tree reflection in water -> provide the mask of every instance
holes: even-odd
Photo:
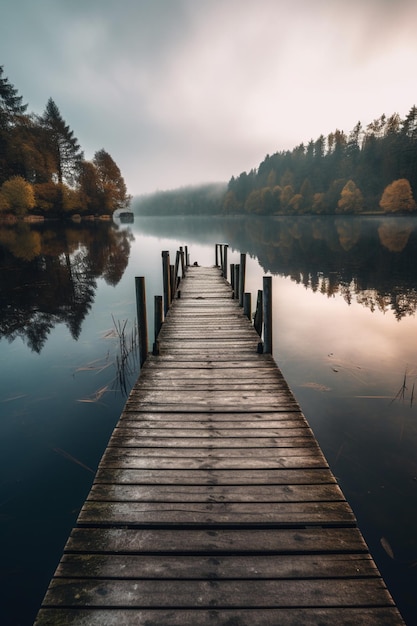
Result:
[[[12,341],[18,337],[22,338],[33,351],[40,353],[51,331],[58,323],[65,323],[74,339],[79,337],[83,322],[93,303],[97,285],[96,280],[101,277],[109,284],[114,286],[119,282],[127,266],[133,236],[129,230],[119,230],[116,225],[105,223],[95,223],[87,226],[75,225],[65,227],[43,225],[35,227],[22,223],[17,226],[0,228],[0,336]]]

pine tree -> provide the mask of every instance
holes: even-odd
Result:
[[[16,117],[24,114],[27,108],[27,104],[22,104],[22,96],[19,96],[17,90],[9,81],[7,77],[3,77],[3,66],[0,66],[0,128],[4,128],[14,121]]]
[[[53,161],[53,165],[54,171],[50,173],[56,178],[56,182],[60,184],[65,183],[70,186],[74,186],[79,174],[81,164],[83,157],[83,153],[73,132],[65,122],[62,117],[58,108],[51,97],[48,101],[45,111],[41,119],[41,123],[45,131],[46,148],[51,154]]]

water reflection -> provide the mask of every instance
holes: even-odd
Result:
[[[201,222],[169,218],[140,218],[141,231],[158,234],[163,221],[165,229],[186,240],[191,237],[203,243],[217,235],[231,246],[258,259],[263,271],[288,277],[310,289],[331,296],[340,293],[349,305],[353,299],[372,310],[392,310],[397,319],[414,314],[417,308],[417,265],[415,261],[417,253],[417,221],[408,217],[365,217],[361,218],[305,217],[250,218],[210,219],[201,230]]]
[[[114,286],[119,282],[127,266],[133,234],[128,230],[120,230],[113,225],[96,223],[90,227],[76,225],[69,227],[31,227],[24,223],[14,227],[0,227],[0,336],[12,341],[18,337],[22,338],[32,350],[39,353],[42,349],[52,328],[59,323],[65,323],[74,339],[79,337],[82,324],[94,300],[98,278],[102,277],[107,284]]]
[[[297,398],[351,506],[382,573],[410,624],[416,622],[417,546],[415,530],[417,522],[417,399],[410,400],[417,377],[416,326],[416,222],[409,218],[285,218],[173,219],[135,218],[135,242],[130,233],[105,224],[55,230],[55,226],[0,230],[0,338],[21,337],[32,349],[20,341],[1,344],[3,394],[0,401],[0,504],[3,576],[0,582],[10,601],[10,616],[18,608],[35,614],[93,478],[87,467],[95,470],[126,399],[109,391],[101,397],[104,387],[111,389],[107,341],[115,322],[135,319],[134,275],[146,275],[148,301],[161,292],[161,249],[175,251],[179,245],[188,244],[191,260],[207,266],[214,262],[214,242],[229,242],[229,262],[239,262],[239,252],[247,252],[247,289],[255,296],[265,272],[273,273],[274,321],[274,355]],[[28,527],[37,529],[36,541],[22,545]],[[34,596],[28,608],[21,606],[22,591]],[[403,384],[405,372],[407,391],[392,402]],[[20,571],[14,572],[16,562],[21,562]],[[70,338],[62,322],[72,331]]]

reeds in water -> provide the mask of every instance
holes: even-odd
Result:
[[[130,331],[128,329],[128,320],[116,320],[112,314],[113,328],[104,333],[103,338],[108,339],[116,339],[117,342],[114,355],[110,355],[110,349],[104,358],[99,358],[76,368],[75,372],[88,371],[98,374],[109,367],[114,365],[116,372],[114,378],[87,397],[79,399],[78,402],[89,403],[95,403],[100,401],[106,392],[112,390],[121,392],[125,395],[129,394],[131,378],[136,372],[138,368],[138,357],[139,343],[137,326],[134,322]]]

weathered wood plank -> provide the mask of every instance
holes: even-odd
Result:
[[[294,428],[269,429],[265,427],[256,429],[243,428],[229,429],[224,428],[220,429],[214,425],[209,425],[204,429],[168,428],[132,428],[121,425],[114,430],[112,438],[115,441],[120,438],[127,439],[133,438],[137,439],[161,437],[167,437],[176,439],[189,438],[208,438],[212,439],[221,438],[249,438],[256,439],[260,437],[264,438],[275,438],[286,439],[291,438],[291,440],[297,442],[302,438],[315,442],[314,437],[309,429],[304,427]]]
[[[159,449],[148,450],[146,454],[142,454],[135,449],[131,449],[130,454],[125,453],[125,449],[114,448],[115,454],[107,451],[99,467],[123,469],[161,469],[165,470],[176,469],[211,469],[215,470],[266,469],[292,469],[328,468],[328,464],[323,457],[317,455],[309,449],[304,449],[305,454],[301,455],[297,448],[293,456],[289,455],[287,449],[285,455],[278,458],[265,456],[259,448],[257,456],[253,455],[243,459],[241,453],[234,457],[230,454],[231,450],[224,450],[222,455],[203,455],[201,450],[194,450],[195,455],[189,455],[190,450],[187,450],[187,456],[176,453],[175,449],[171,451],[172,455],[168,455],[165,449],[162,453]]]
[[[122,470],[112,468],[108,469],[102,463],[96,475],[95,486],[102,483],[146,485],[154,484],[159,485],[175,484],[188,485],[294,485],[306,485],[335,484],[336,480],[330,470],[316,469],[286,469],[272,470],[268,469],[234,470],[217,470],[213,469],[201,470],[177,470],[173,469],[165,470],[126,469]]]
[[[309,427],[304,416],[300,411],[250,412],[233,412],[221,413],[223,412],[190,413],[181,411],[169,412],[149,412],[144,408],[140,410],[129,410],[127,404],[119,421],[121,424],[126,420],[146,420],[153,424],[160,422],[180,421],[192,424],[192,428],[198,427],[192,422],[209,422],[221,426],[224,422],[237,423],[243,427],[247,423],[251,422],[256,423],[261,427],[263,423],[274,422],[278,424],[287,420],[295,420],[299,423]]]
[[[280,525],[286,526],[303,525],[322,525],[353,524],[355,519],[351,509],[345,502],[254,502],[210,502],[206,503],[194,502],[98,502],[87,500],[78,517],[78,524],[111,525],[183,525],[229,525],[233,524]]]
[[[140,436],[135,433],[130,436],[119,435],[118,431],[113,433],[109,443],[109,447],[113,446],[124,447],[140,447],[149,448],[162,446],[167,449],[172,448],[189,448],[187,447],[216,449],[219,448],[253,448],[258,447],[264,450],[268,448],[282,448],[295,447],[300,448],[307,447],[318,448],[317,443],[313,437],[305,436],[294,437],[290,438],[270,437],[221,437],[223,436],[207,438],[201,436],[191,437],[172,437]]]
[[[274,555],[248,555],[218,556],[214,559],[210,556],[156,555],[137,555],[65,554],[55,574],[60,577],[77,578],[186,579],[251,579],[338,578],[379,577],[379,573],[371,557],[366,554],[332,554],[314,555],[310,554]]]
[[[277,528],[249,529],[244,526],[238,530],[213,528],[198,529],[194,528],[157,528],[74,528],[65,547],[66,552],[110,553],[119,554],[142,553],[161,554],[206,554],[214,556],[254,553],[275,554],[289,554],[358,553],[368,554],[367,547],[357,527],[329,528]]]
[[[61,609],[42,609],[34,626],[93,626],[197,626],[256,626],[298,626],[306,624],[310,626],[352,626],[357,624],[363,626],[399,626],[404,624],[396,608],[392,607],[350,608],[311,608],[303,609],[231,609],[188,610],[178,609],[156,610],[142,609],[135,611],[123,609],[65,609],[64,616]]]
[[[209,609],[215,607],[227,608],[242,607],[249,608],[321,607],[339,604],[345,607],[379,606],[388,606],[393,604],[382,581],[378,578],[354,579],[279,580],[218,580],[196,581],[166,580],[159,582],[152,580],[85,580],[54,578],[46,595],[44,604],[52,606],[93,606],[174,608],[197,607]]]
[[[198,503],[214,502],[233,503],[267,503],[300,502],[345,501],[340,489],[336,484],[330,485],[264,485],[222,486],[206,485],[200,486],[190,485],[165,486],[167,485],[148,486],[109,484],[94,484],[86,501],[118,502]]]
[[[214,430],[219,433],[224,431],[227,432],[241,432],[245,434],[254,432],[259,433],[281,431],[291,430],[298,431],[300,435],[306,432],[311,432],[306,422],[301,418],[281,421],[277,420],[247,421],[242,420],[228,421],[205,419],[200,416],[199,420],[188,420],[186,414],[181,421],[171,414],[171,420],[167,419],[164,413],[164,419],[145,420],[140,413],[135,415],[129,412],[125,412],[123,418],[118,421],[117,430],[132,429],[139,429],[143,432],[150,431],[155,434],[159,431],[169,430],[175,432],[179,430],[183,431],[187,425],[191,427],[186,430],[193,434],[201,431]]]

